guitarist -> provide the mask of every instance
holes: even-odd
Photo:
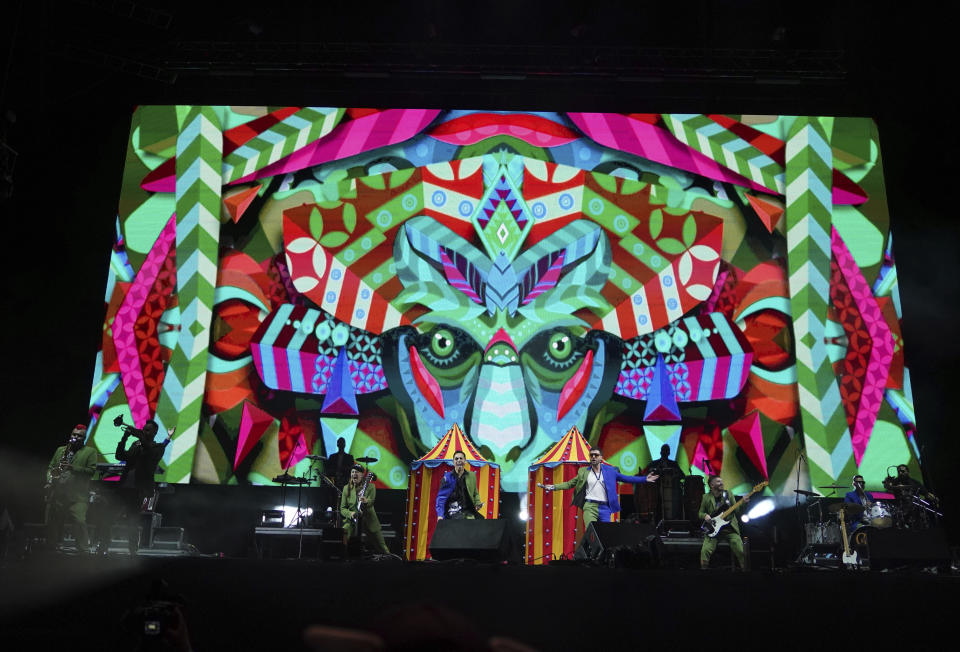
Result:
[[[700,557],[700,563],[701,569],[709,569],[710,560],[716,549],[719,538],[725,538],[740,569],[745,570],[745,559],[743,543],[740,532],[738,512],[742,511],[744,504],[750,501],[748,495],[739,508],[731,514],[729,524],[724,526],[716,537],[704,536]],[[734,504],[734,497],[724,489],[724,483],[721,477],[716,475],[710,477],[708,484],[710,491],[703,496],[699,511],[700,518],[705,522],[710,522],[713,516],[718,515]]]
[[[340,511],[344,521],[343,525],[344,545],[346,546],[351,538],[360,536],[360,529],[365,534],[367,545],[375,549],[378,553],[389,554],[389,550],[386,545],[381,530],[381,526],[374,505],[376,494],[376,489],[372,478],[367,484],[361,500],[359,495],[364,484],[365,472],[362,466],[354,465],[350,472],[350,479],[343,489],[341,496]]]
[[[435,507],[438,519],[472,519],[483,518],[483,504],[478,493],[476,475],[466,469],[465,454],[458,449],[453,456],[454,470],[446,472],[443,477],[436,500]]]
[[[47,539],[49,547],[54,548],[61,540],[64,521],[68,516],[72,526],[77,548],[80,553],[88,553],[89,543],[86,519],[88,505],[90,479],[95,471],[98,456],[96,448],[84,445],[87,432],[85,425],[79,424],[72,430],[68,442],[56,450],[49,464],[47,475],[48,502],[46,508]]]

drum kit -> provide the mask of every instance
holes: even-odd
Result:
[[[315,512],[303,509],[302,500],[302,491],[303,487],[326,485],[334,490],[339,498],[341,490],[331,478],[323,473],[314,464],[327,461],[327,457],[316,455],[308,455],[304,457],[311,462],[309,467],[302,476],[290,475],[288,469],[271,479],[273,482],[279,484],[282,490],[281,501],[286,505],[285,491],[287,486],[293,485],[298,487],[297,502],[297,512],[286,527],[303,529],[307,524],[308,518]],[[356,458],[355,462],[368,465],[375,463],[379,460],[369,456]],[[333,509],[333,516],[336,527],[340,526],[339,499]]]

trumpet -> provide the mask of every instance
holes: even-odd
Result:
[[[137,435],[143,431],[131,425],[124,423],[123,420],[122,415],[118,415],[113,421],[113,425],[122,429],[125,435]]]

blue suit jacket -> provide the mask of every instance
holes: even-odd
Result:
[[[859,495],[855,489],[845,494],[844,501],[846,502],[858,504],[862,505],[863,503]],[[871,501],[876,501],[876,499],[871,492],[864,492]]]
[[[618,497],[618,482],[637,484],[647,482],[646,476],[631,476],[622,474],[618,468],[604,462],[601,466],[601,474],[607,495],[606,505],[611,512],[619,512],[621,508]],[[591,471],[591,466],[585,466],[578,470],[577,476],[563,483],[554,485],[556,489],[567,489],[575,486],[574,496],[585,488],[588,475]]]

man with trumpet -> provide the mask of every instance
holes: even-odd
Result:
[[[62,538],[64,521],[69,518],[78,552],[85,553],[89,550],[89,541],[86,518],[89,501],[89,487],[91,478],[95,470],[98,457],[96,449],[85,445],[87,431],[86,426],[79,424],[72,429],[66,444],[57,448],[50,462],[47,473],[47,503],[45,513],[45,518],[47,529],[47,544],[51,549],[58,545]]]

